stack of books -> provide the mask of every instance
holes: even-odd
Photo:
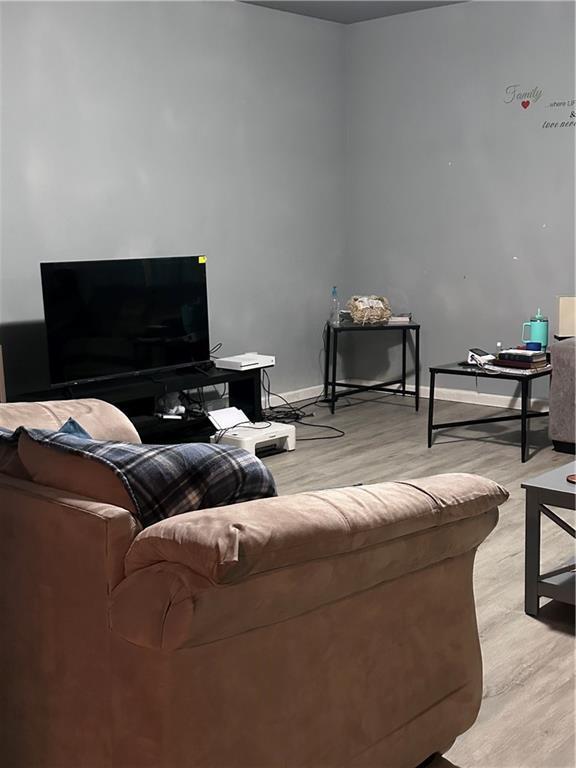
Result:
[[[548,365],[545,351],[535,351],[523,349],[512,348],[501,351],[496,358],[491,364],[498,367],[512,368],[516,368],[535,371],[544,368]]]
[[[412,322],[412,313],[401,313],[396,315],[389,317],[387,322],[390,324],[406,324]]]

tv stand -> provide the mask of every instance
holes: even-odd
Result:
[[[228,384],[229,405],[242,409],[251,421],[262,421],[261,386],[261,369],[252,369],[244,371],[226,370],[213,367],[202,371],[197,365],[188,368],[152,373],[144,373],[127,378],[88,383],[55,386],[50,389],[22,394],[15,399],[28,402],[33,401],[91,398],[97,398],[114,404],[136,423],[142,438],[146,439],[146,430],[141,417],[150,417],[154,424],[153,433],[157,437],[161,431],[176,435],[176,423],[189,433],[194,431],[193,419],[175,423],[153,418],[155,398],[172,392]],[[206,427],[201,431],[206,432]]]
[[[215,367],[215,363],[211,360],[208,361],[200,362],[194,365],[192,369],[198,372],[205,372],[211,370]]]

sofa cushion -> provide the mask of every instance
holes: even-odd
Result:
[[[23,426],[36,429],[57,430],[72,416],[95,440],[113,440],[137,443],[141,442],[138,433],[128,417],[112,404],[100,400],[87,398],[60,401],[0,403],[0,427],[11,431]]]
[[[17,444],[0,443],[0,474],[4,474],[15,478],[29,480],[30,477],[19,457],[17,448]]]
[[[19,437],[18,452],[21,461],[32,480],[38,484],[60,489],[81,497],[85,497],[126,509],[137,516],[137,508],[122,480],[109,466],[102,462],[92,460],[84,455],[60,450],[49,442],[34,439],[25,431]]]
[[[18,440],[11,431],[5,430],[0,427],[5,437],[5,441],[0,443],[0,473],[20,479],[30,480],[31,476],[22,462],[18,453]],[[79,436],[90,437],[87,431],[74,419],[71,416],[57,431],[69,434],[75,434]]]
[[[96,441],[75,435],[20,428],[19,433],[19,455],[30,476],[37,482],[128,509],[146,526],[180,513],[276,495],[275,485],[271,474],[262,462],[250,453],[232,447],[198,443],[169,446]]]

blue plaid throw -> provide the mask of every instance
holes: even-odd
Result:
[[[103,442],[71,434],[21,427],[12,432],[0,427],[0,443],[15,444],[23,431],[32,439],[70,453],[87,457],[105,464],[120,477],[136,508],[138,518],[144,527],[164,519],[181,513],[277,495],[274,480],[269,470],[257,457],[241,449],[213,444],[195,443],[176,445],[145,445],[107,441]]]

